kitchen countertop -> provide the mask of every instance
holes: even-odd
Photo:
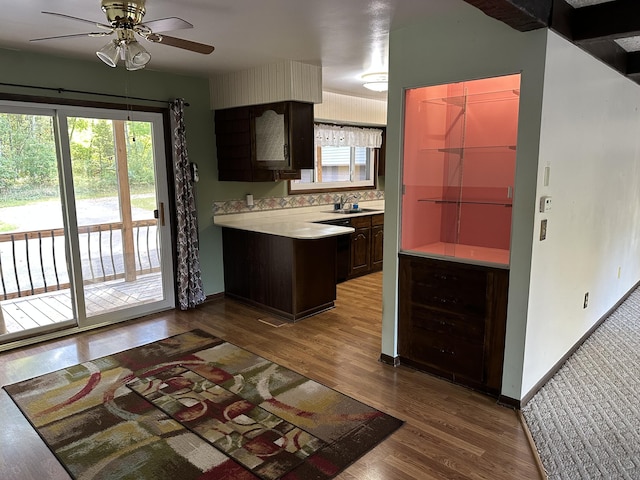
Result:
[[[384,200],[368,202],[360,202],[360,208],[367,210],[356,213],[345,214],[332,212],[332,205],[324,205],[308,207],[240,213],[214,216],[214,224],[218,226],[269,234],[298,239],[316,239],[353,233],[355,228],[314,223],[330,220],[335,220],[384,213]]]

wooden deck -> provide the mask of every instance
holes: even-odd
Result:
[[[58,291],[45,293],[8,300],[0,302],[0,334],[14,333],[71,320],[74,318],[70,290],[66,289]],[[160,272],[139,276],[135,282],[126,282],[122,279],[85,285],[85,297],[86,309],[88,317],[154,301],[162,297],[162,281]]]

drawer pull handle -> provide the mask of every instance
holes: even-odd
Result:
[[[443,304],[451,303],[452,304],[457,304],[459,299],[455,298],[435,297],[434,297],[434,300]]]
[[[440,280],[448,280],[457,281],[458,279],[458,277],[454,275],[451,275],[439,273],[433,273],[433,278]]]

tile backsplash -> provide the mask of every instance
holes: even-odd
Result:
[[[225,201],[213,202],[213,215],[221,215],[260,211],[274,210],[323,205],[332,205],[339,202],[341,197],[355,197],[359,202],[380,200],[384,200],[384,192],[379,190],[361,190],[349,192],[337,192],[310,194],[304,194],[292,195],[281,197],[271,197],[254,199],[254,206],[247,206],[245,198]]]

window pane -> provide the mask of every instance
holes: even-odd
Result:
[[[361,181],[370,180],[370,171],[371,173],[370,164],[370,149],[363,147],[355,147],[355,160],[354,181]]]
[[[322,147],[322,182],[337,182],[342,181],[349,182],[351,177],[350,172],[351,147]]]
[[[301,176],[300,180],[295,180],[296,183],[313,183],[313,174],[314,170],[312,169],[302,169],[301,172]]]

